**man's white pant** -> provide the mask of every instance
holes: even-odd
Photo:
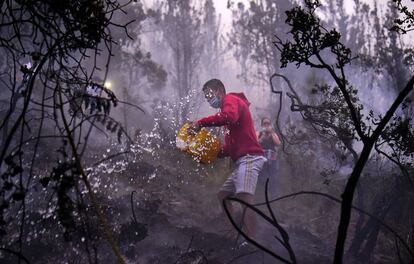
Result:
[[[265,162],[267,161],[265,157],[261,156],[253,155],[246,155],[239,158],[236,162],[235,167],[232,173],[228,179],[224,183],[220,190],[222,191],[231,192],[235,194],[242,193],[248,193],[254,195],[256,189],[259,172],[260,172]]]

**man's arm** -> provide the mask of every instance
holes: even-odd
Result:
[[[262,143],[264,139],[265,135],[265,133],[263,132],[256,132],[257,138],[259,143]]]
[[[220,126],[234,124],[239,118],[239,112],[237,100],[230,97],[227,97],[224,102],[222,111],[214,115],[209,116],[201,119],[197,121],[197,124],[201,127]]]
[[[276,145],[280,145],[281,143],[281,142],[279,138],[275,132],[272,132],[272,138],[274,142]]]

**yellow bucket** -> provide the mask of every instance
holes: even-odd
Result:
[[[203,128],[195,135],[189,135],[188,133],[189,123],[185,123],[182,127],[178,132],[176,139],[176,146],[180,149],[190,154],[197,160],[202,163],[206,164],[214,162],[220,150],[220,140],[205,129]]]

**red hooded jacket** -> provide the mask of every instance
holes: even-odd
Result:
[[[221,111],[214,115],[203,118],[196,122],[202,127],[219,126],[225,126],[228,132],[225,135],[225,143],[219,156],[230,156],[235,161],[239,158],[247,154],[254,155],[264,155],[262,148],[258,142],[249,108],[250,104],[243,93],[229,93],[225,95],[220,108]]]

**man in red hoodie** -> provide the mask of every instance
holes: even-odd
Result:
[[[250,104],[243,93],[226,93],[223,83],[217,79],[212,79],[204,84],[203,91],[206,99],[212,107],[221,110],[217,114],[206,117],[192,123],[190,127],[190,131],[197,132],[203,127],[220,126],[225,126],[227,131],[225,135],[225,142],[219,155],[220,157],[230,156],[236,165],[230,177],[225,181],[218,194],[218,197],[221,203],[225,198],[235,196],[247,203],[253,204],[258,175],[265,161],[263,149],[258,142],[251,115],[249,108]],[[255,229],[255,224],[253,212],[247,209],[243,221],[246,234],[250,237],[254,237]],[[233,215],[233,210],[231,203],[227,203],[229,210]]]

